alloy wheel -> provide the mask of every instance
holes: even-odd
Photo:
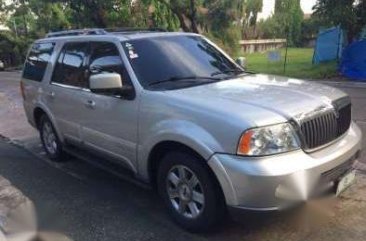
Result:
[[[187,218],[193,219],[196,218],[203,212],[205,204],[205,199],[203,190],[202,186],[195,173],[187,167],[182,165],[177,165],[172,167],[168,173],[166,181],[167,192],[171,203],[175,210],[180,214]]]
[[[43,135],[42,134],[44,144],[48,152],[53,155],[54,154],[57,152],[57,147],[58,149],[57,143],[56,136],[51,125],[47,120],[43,125],[42,129]]]

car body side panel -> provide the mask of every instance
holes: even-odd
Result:
[[[223,149],[217,141],[213,137],[213,136],[201,127],[191,122],[179,120],[171,120],[169,121],[162,121],[153,126],[151,130],[151,136],[145,136],[139,145],[138,149],[140,164],[139,174],[143,179],[148,180],[148,159],[149,155],[154,147],[158,144],[162,142],[169,141],[179,143],[188,147],[197,152],[200,156],[207,161],[214,152],[211,150],[221,150]]]
[[[88,116],[87,112],[88,110],[85,104],[87,100],[89,92],[85,90],[78,88],[74,88],[66,87],[55,84],[51,84],[44,88],[43,100],[47,106],[51,109],[55,120],[58,127],[61,131],[63,137],[75,143],[81,143],[81,138],[80,129],[83,122],[87,121]]]
[[[53,122],[55,127],[58,131],[59,137],[61,133],[57,125],[54,121],[55,120],[52,112],[47,106],[44,102],[43,95],[45,86],[47,88],[50,79],[53,72],[54,65],[61,47],[61,42],[57,41],[46,40],[45,42],[54,42],[55,44],[54,49],[48,64],[42,81],[40,82],[30,80],[22,78],[21,80],[23,85],[25,97],[23,104],[28,121],[32,126],[36,128],[36,124],[34,118],[34,111],[37,107],[42,109],[49,117]]]
[[[265,110],[256,108],[256,112],[249,106],[245,105],[241,106],[244,110],[238,115],[229,115],[229,102],[222,101],[219,106],[214,106],[209,104],[202,106],[201,103],[192,103],[179,99],[175,99],[167,93],[151,91],[144,91],[141,96],[141,101],[139,115],[139,139],[138,152],[139,174],[144,179],[148,180],[148,158],[150,153],[154,146],[163,141],[172,141],[180,143],[189,147],[194,150],[206,160],[215,153],[228,153],[235,154],[238,142],[243,131],[256,124],[251,120],[255,118],[265,120],[264,116],[270,116],[273,121],[283,122],[287,121],[283,117]],[[252,118],[245,118],[250,116]]]
[[[95,106],[92,108],[84,106],[86,108],[86,113],[85,122],[81,123],[83,144],[90,148],[103,152],[108,155],[111,154],[127,164],[129,168],[136,172],[136,159],[137,137],[137,128],[138,102],[136,99],[131,101],[112,96],[101,95],[90,93],[87,99],[94,102]]]

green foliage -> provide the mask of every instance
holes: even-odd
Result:
[[[17,38],[12,34],[8,32],[0,32],[0,59],[5,60],[7,60],[7,64],[9,65],[13,65],[13,66],[22,64],[25,58],[25,55],[27,50],[30,43],[26,38]]]
[[[248,16],[249,21],[248,21],[250,26],[255,26],[257,22],[258,13],[262,11],[263,5],[263,0],[247,0],[245,1],[246,5],[246,16]]]
[[[150,22],[148,25],[152,27],[156,27],[168,29],[170,31],[175,31],[179,29],[179,21],[178,17],[174,14],[169,5],[161,1],[157,0],[151,0],[149,3],[149,9],[148,13],[150,14]]]
[[[240,6],[242,9],[241,19],[242,23],[242,31],[243,39],[254,39],[258,38],[260,34],[259,35],[257,31],[258,21],[258,14],[262,11],[263,7],[263,0],[243,0],[241,5]]]
[[[276,0],[275,5],[275,10],[274,19],[277,23],[276,35],[283,38],[287,38],[290,46],[297,46],[300,44],[301,28],[302,23],[303,19],[303,12],[300,4],[300,0]]]
[[[281,29],[281,26],[277,19],[272,16],[272,17],[269,18],[265,20],[261,20],[258,24],[258,30],[259,28],[261,32],[260,34],[261,38],[266,39],[273,39],[277,37],[282,38],[283,38],[282,34],[279,34],[278,29]]]
[[[319,31],[320,25],[321,25],[320,20],[316,17],[312,17],[308,19],[306,19],[302,22],[301,33],[301,45],[305,45],[309,40],[315,39]]]
[[[303,24],[303,17],[304,15],[300,5],[300,0],[276,0],[275,5],[275,10],[274,15],[267,19],[258,23],[260,35],[263,38],[277,38],[288,39],[289,46],[301,46],[302,42],[301,32]]]
[[[29,7],[33,14],[37,18],[30,30],[34,33],[35,36],[40,37],[47,33],[51,31],[55,31],[59,30],[68,29],[71,25],[65,13],[65,7],[61,3],[57,3],[43,2],[36,0],[29,0]]]
[[[104,28],[123,27],[160,27],[175,31],[180,30],[207,34],[217,39],[220,38],[228,50],[235,51],[238,49],[238,40],[241,39],[241,32],[244,26],[239,24],[242,20],[255,31],[258,13],[263,8],[263,0],[149,0],[37,0],[16,0],[10,3],[5,0],[0,0],[0,9],[7,13],[8,18],[6,19],[0,15],[0,20],[5,21],[10,29],[20,37],[32,39],[44,36],[47,32],[75,28],[100,27]]]

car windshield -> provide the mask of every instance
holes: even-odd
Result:
[[[203,38],[199,36],[183,35],[178,36],[168,36],[130,40],[122,42],[123,47],[139,81],[144,88],[167,88],[178,88],[215,82],[230,78],[234,76],[245,72],[237,65],[232,60],[228,58],[212,45]]]

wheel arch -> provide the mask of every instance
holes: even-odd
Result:
[[[162,158],[170,151],[173,150],[178,151],[187,152],[197,157],[203,161],[205,161],[201,155],[193,149],[190,147],[186,145],[176,141],[161,141],[154,146],[150,152],[148,158],[148,175],[150,183],[155,187],[156,183],[157,172]]]
[[[47,115],[47,113],[40,107],[36,107],[33,112],[33,117],[36,128],[39,130],[40,126],[40,122],[42,115]]]
[[[40,122],[42,115],[46,115],[50,120],[61,142],[63,142],[63,137],[57,125],[57,123],[54,117],[48,109],[43,106],[39,106],[39,105],[35,107],[33,111],[33,117],[36,128],[39,130],[40,126]]]
[[[175,141],[161,141],[154,146],[149,154],[148,161],[148,170],[149,180],[154,189],[156,188],[156,184],[158,169],[162,159],[164,155],[173,150],[188,153],[194,156],[201,161],[202,164],[206,167],[222,195],[222,198],[225,198],[223,190],[217,177],[214,172],[208,164],[206,159],[203,158],[202,155],[189,146],[179,142]]]

